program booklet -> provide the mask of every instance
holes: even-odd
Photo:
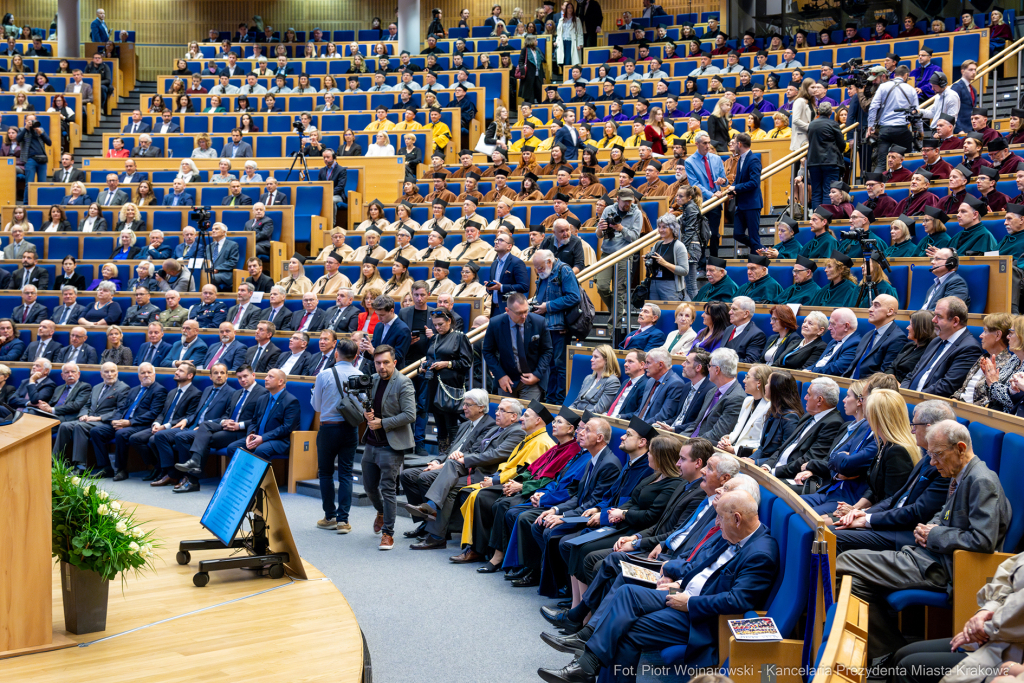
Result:
[[[656,585],[660,577],[659,573],[647,568],[625,561],[619,561],[624,578],[632,579],[646,583]]]
[[[758,642],[765,642],[782,641],[783,638],[772,618],[768,617],[759,617],[757,618],[729,620],[728,624],[733,635],[737,641]]]

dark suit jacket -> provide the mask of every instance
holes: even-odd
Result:
[[[521,371],[534,373],[540,380],[539,386],[546,387],[548,375],[553,359],[553,353],[551,339],[544,317],[530,312],[525,322],[523,332],[526,345],[526,363],[528,367],[517,369],[512,342],[512,330],[507,313],[492,318],[487,328],[484,339],[483,352],[487,364],[497,377],[508,376],[514,384],[518,384],[521,377]],[[498,375],[499,367],[502,375]]]
[[[49,318],[49,309],[37,301],[31,305],[31,309],[28,313],[27,319],[23,320],[25,305],[20,304],[14,308],[11,317],[17,324],[36,324]]]
[[[717,443],[721,437],[730,433],[736,425],[741,408],[746,395],[741,382],[735,381],[713,407],[709,407],[715,393],[710,391],[705,395],[704,405],[692,424],[684,425],[683,433],[689,435],[695,430],[700,420],[704,418],[698,436],[709,440],[713,443]]]
[[[949,86],[959,96],[960,106],[956,121],[955,132],[961,132],[970,133],[973,129],[970,119],[974,107],[968,87],[961,78]]]
[[[169,124],[168,129],[166,133],[162,133],[163,121],[161,120],[156,123],[154,129],[155,133],[160,134],[172,134],[180,132],[180,127],[177,123],[172,120]]]
[[[344,191],[347,183],[347,169],[335,163],[332,169],[330,178],[329,179],[326,167],[319,170],[317,178],[320,181],[330,181],[334,184],[333,194],[341,197],[343,201],[347,201]]]
[[[56,388],[56,383],[48,377],[44,377],[34,384],[30,384],[29,378],[21,381],[13,397],[9,399],[8,404],[13,407],[22,408],[34,404],[40,400],[48,404]]]
[[[317,368],[324,357],[324,353],[318,352],[311,355],[307,369],[314,377]],[[321,370],[325,370],[334,366],[336,362],[335,354],[331,352],[327,355],[327,359],[326,363]]]
[[[942,340],[937,337],[930,342],[914,370],[901,384],[901,388],[916,390],[948,398],[962,385],[971,368],[984,351],[979,343],[969,331],[965,330],[956,341],[953,346],[939,361],[930,373],[924,386],[917,388],[918,380],[931,365],[942,344]]]
[[[896,357],[907,342],[907,334],[893,322],[881,338],[877,338],[877,334],[869,333],[864,335],[858,345],[852,361],[842,376],[851,377],[860,362],[859,378],[865,378],[887,367]],[[869,353],[865,353],[868,345],[874,339],[872,349]]]
[[[327,320],[323,309],[316,308],[312,313],[308,322],[308,326],[306,331],[310,333],[318,332],[326,326]],[[306,313],[305,309],[301,309],[293,312],[287,325],[286,329],[294,331],[299,329],[303,317]]]
[[[229,371],[234,372],[238,370],[245,360],[246,346],[244,342],[239,339],[235,339],[230,345],[227,351],[221,354],[218,363],[224,363],[227,367]],[[208,348],[203,364],[203,368],[210,369],[209,365],[214,357],[221,351],[223,344],[219,342]]]
[[[260,320],[268,320],[273,323],[278,330],[286,330],[291,317],[292,311],[283,306],[275,315],[271,307],[266,308],[261,310]]]
[[[43,356],[52,363],[57,362],[56,360],[63,346],[54,339],[50,338]],[[36,358],[37,352],[40,342],[38,340],[30,343],[21,357],[22,362],[33,362]]]
[[[163,149],[151,144],[146,150],[143,150],[141,146],[137,145],[133,147],[129,156],[132,157],[163,157]]]
[[[261,310],[257,305],[250,302],[235,329],[255,329],[256,325],[260,319]],[[228,309],[226,321],[233,322],[238,312],[238,303]]]
[[[492,303],[492,316],[498,315],[505,312],[506,304],[505,297],[514,292],[521,292],[528,295],[530,284],[530,271],[524,262],[516,256],[509,254],[504,268],[501,273],[500,278],[496,279],[497,261],[492,262],[487,279],[492,282],[497,282],[501,284],[497,303]],[[493,297],[493,293],[488,294]]]
[[[352,332],[356,330],[358,322],[359,309],[352,305],[347,306],[343,311],[338,306],[334,306],[325,310],[325,325],[338,332]],[[342,314],[338,317],[339,312]]]
[[[918,523],[927,523],[942,507],[948,495],[949,479],[941,476],[928,457],[924,455],[911,471],[904,485],[893,495],[872,506],[865,511],[871,515],[871,528],[877,530],[912,530]],[[896,507],[903,496],[907,496],[902,506]]]
[[[651,550],[687,520],[707,496],[700,485],[703,479],[699,478],[689,484],[681,481],[668,500],[665,511],[655,524],[646,529],[640,530],[641,539],[636,550]]]
[[[265,216],[263,219],[251,219],[244,224],[243,230],[248,231],[252,231],[256,233],[256,244],[264,243],[268,245],[273,236],[275,226],[273,220]]]
[[[580,479],[580,483],[574,495],[564,502],[558,504],[559,512],[569,516],[578,516],[585,510],[598,505],[610,491],[618,479],[623,465],[611,448],[606,446],[598,455],[595,463],[588,462]]]
[[[267,347],[265,353],[262,355],[257,364],[253,369],[255,373],[264,373],[269,369],[277,367],[277,360],[281,352],[280,348],[271,341]],[[252,366],[253,360],[259,347],[253,344],[246,352],[245,359],[245,363]]]
[[[92,385],[80,380],[71,388],[69,396],[62,405],[56,405],[68,390],[67,384],[62,384],[56,388],[52,395],[50,404],[53,408],[53,415],[63,422],[76,421],[81,410],[90,399]]]
[[[253,205],[253,202],[251,198],[244,194],[240,194],[237,198],[235,206]],[[221,200],[220,205],[225,206],[229,205],[232,198],[231,194],[226,194]]]
[[[928,302],[927,310],[934,311],[937,303],[939,299],[949,296],[954,296],[961,299],[969,306],[971,300],[968,287],[964,279],[958,273],[953,272],[944,280],[938,285],[934,283],[930,286],[922,303]],[[929,302],[929,296],[932,298]]]
[[[293,395],[286,391],[281,391],[271,413],[268,418],[262,435],[264,442],[275,441],[290,441],[291,432],[298,430],[300,422],[300,408],[299,401]],[[260,424],[269,404],[271,394],[268,392],[258,399],[254,412],[252,421],[248,425],[247,434],[258,434]]]
[[[147,172],[137,170],[132,175],[131,179],[128,179],[126,172],[119,173],[118,178],[120,183],[137,183],[149,180],[149,173]]]
[[[813,415],[806,413],[797,425],[792,437],[784,443],[774,455],[764,460],[756,461],[758,465],[776,466],[782,454],[795,439],[799,439],[797,446],[790,455],[786,463],[775,472],[777,478],[793,478],[801,469],[801,465],[810,460],[822,460],[827,458],[837,435],[845,423],[841,414],[834,409],[815,423],[804,436],[800,438],[809,420],[813,419]]]
[[[149,122],[144,120],[138,122],[138,129],[135,134],[150,133],[152,129]],[[134,122],[130,121],[124,126],[122,133],[131,133]]]
[[[696,390],[697,392],[686,411],[685,415],[677,415],[673,422],[667,423],[674,426],[674,429],[681,432],[685,426],[695,423],[699,415],[703,413],[705,400],[709,392],[713,392],[717,387],[710,380],[705,379]],[[680,411],[684,405],[689,395],[694,389],[694,384],[684,380],[685,387],[681,396]]]
[[[205,357],[208,348],[206,343],[201,338],[197,338],[189,348],[182,360],[189,360],[196,364],[200,364]],[[172,361],[177,360],[182,350],[182,343],[180,339],[174,343],[169,351],[164,357],[161,363],[161,367],[173,367]]]
[[[738,164],[737,174],[733,183],[735,191],[736,210],[759,210],[764,206],[761,191],[761,177],[762,165],[759,155],[751,150]]]
[[[279,191],[275,191],[274,205],[287,205],[288,201],[286,195]],[[260,196],[259,201],[269,206],[268,204],[270,197],[269,193],[265,192]]]
[[[646,392],[646,386],[649,379],[645,373],[638,378],[637,382],[623,401],[622,405],[619,409],[619,416],[627,414],[632,414],[639,410],[642,404],[641,402]],[[620,388],[628,380],[625,375],[620,382]]]
[[[836,342],[834,340],[828,344],[820,356],[809,360],[805,369],[821,374],[841,376],[850,366],[858,348],[860,337],[854,331],[849,338],[844,338],[843,343],[839,350],[831,357],[827,363],[820,367],[816,365],[819,359],[831,351]]]
[[[794,434],[801,418],[795,411],[788,411],[779,416],[766,414],[761,438],[757,449],[749,456],[756,461],[770,458],[777,453],[783,444],[789,441]]]
[[[309,351],[304,351],[295,363],[288,374],[298,376],[303,376],[308,374],[309,365],[312,355]],[[277,357],[277,361],[274,367],[282,369],[287,360],[291,357],[291,352],[284,351]]]
[[[806,365],[814,363],[823,353],[827,345],[823,338],[819,338],[802,348],[795,348],[799,345],[799,341],[792,351],[785,354],[780,358],[777,357],[773,365],[776,367],[783,367],[789,369],[803,369]]]
[[[72,307],[65,324],[72,325],[77,324],[77,320],[85,314],[85,307],[76,303]],[[67,307],[63,304],[56,307],[52,314],[52,319],[55,323],[60,324],[60,321],[64,316],[65,311]]]
[[[96,350],[90,344],[86,343],[81,346],[77,362],[79,365],[86,364],[97,365],[99,356]],[[62,349],[58,357],[60,363],[64,363],[68,361],[74,349],[70,344]]]
[[[200,398],[202,393],[193,383],[189,386],[175,406],[172,414],[170,411],[170,407],[179,391],[177,387],[167,392],[163,407],[154,421],[160,424],[174,424],[183,419],[192,420],[198,411]]]
[[[250,395],[238,416],[236,421],[240,423],[243,429],[247,429],[255,414],[255,410],[260,398],[268,393],[264,386],[257,384],[253,384],[250,389]],[[228,419],[233,415],[235,410],[244,390],[240,388],[231,394],[228,406],[223,414],[223,418]],[[208,420],[203,423],[216,431],[220,429],[219,419],[215,421]]]
[[[157,348],[151,360],[145,362],[151,362],[155,367],[160,367],[164,358],[170,351],[172,347],[171,343],[162,340],[157,346]],[[152,347],[151,342],[144,342],[140,347],[137,355],[135,358],[136,362],[143,362]]]
[[[226,411],[231,401],[232,393],[231,387],[226,384],[221,386],[219,391],[212,401],[210,399],[214,389],[213,385],[207,386],[203,391],[199,400],[194,414],[190,417],[188,427],[193,427],[197,426],[201,411],[205,408],[204,420],[218,420],[224,417]]]
[[[38,290],[49,290],[49,273],[37,264],[33,269],[30,278],[29,283],[37,287]],[[20,267],[12,273],[12,285],[16,290],[21,288],[24,275],[24,268]]]
[[[79,181],[86,182],[86,176],[83,170],[72,167],[70,178],[66,183],[73,183]],[[64,183],[64,169],[61,167],[54,171],[52,175],[52,182]]]
[[[194,196],[185,191],[183,191],[179,200],[178,206],[194,206],[195,201]],[[175,194],[172,190],[164,195],[161,205],[166,206],[172,206]]]
[[[397,355],[396,361],[399,368],[404,367],[404,360],[408,352],[411,341],[411,330],[401,319],[396,316],[393,320],[388,330],[388,334],[386,338],[382,337],[384,330],[384,324],[379,322],[376,326],[372,338],[372,343],[375,348],[381,344],[386,344],[390,345],[394,348]]]
[[[660,421],[670,424],[674,421],[681,409],[686,388],[689,383],[680,378],[674,371],[670,370],[661,380],[661,384],[656,389],[658,393],[648,401],[648,397],[655,388],[653,379],[649,377],[644,392],[636,412],[626,415],[620,412],[619,418],[629,420],[634,414],[641,417],[650,424]],[[645,404],[649,407],[645,415],[640,416],[639,412]]]
[[[634,333],[626,339],[620,347],[623,350],[640,350],[647,351],[662,346],[666,340],[666,336],[664,332],[654,326],[649,327],[646,331]]]
[[[741,363],[758,363],[762,357],[767,339],[763,331],[750,321],[739,335],[726,342],[724,346],[736,351]],[[735,326],[730,325],[725,331],[724,338],[728,339],[733,333]]]
[[[119,410],[123,411],[126,404],[125,400],[129,392],[129,388],[123,381],[118,381],[113,384],[111,389],[106,392],[101,400],[97,400],[103,387],[102,382],[92,387],[88,401],[82,408],[79,415],[100,417],[105,422],[115,419]]]
[[[565,149],[565,160],[576,160],[579,146],[581,144],[578,132],[574,131],[570,132],[569,127],[564,126],[556,132],[553,145],[562,145]]]

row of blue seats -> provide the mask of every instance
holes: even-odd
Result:
[[[300,147],[300,143],[304,145],[309,142],[296,135],[271,134],[267,135],[245,135],[241,138],[252,147],[254,157],[261,158],[265,157],[276,158],[292,156]],[[170,134],[164,135],[152,134],[152,147],[160,151],[160,155],[169,158],[188,158],[197,146],[197,135],[179,134]],[[113,139],[118,136],[123,141],[125,149],[134,149],[138,136],[125,134],[108,137],[108,148],[113,150]],[[415,145],[421,149],[426,149],[430,134],[429,130],[406,131],[416,137]],[[321,141],[325,148],[340,149],[342,135],[338,134],[321,136]],[[375,133],[357,133],[354,140],[365,151],[375,138]],[[227,142],[228,137],[211,136],[211,147],[219,153]],[[317,172],[322,165],[314,156],[309,161],[313,170]],[[389,139],[394,146],[396,140],[402,144],[400,134],[389,134]],[[240,159],[234,163],[236,167],[244,166],[244,161]]]
[[[213,115],[198,115],[194,113],[178,113],[173,115],[171,120],[178,125],[181,131],[186,134],[209,133],[229,134],[240,125],[241,114],[231,116],[223,114]],[[344,132],[347,128],[356,131],[365,130],[376,118],[375,113],[357,114],[315,114],[311,115],[311,122],[320,132],[329,131]],[[264,133],[292,133],[296,116],[260,113],[251,115],[254,124]],[[456,111],[452,109],[442,110],[440,120],[452,130],[457,118]],[[422,110],[417,112],[416,120],[424,128],[429,128],[433,125],[428,120],[428,111]],[[149,124],[154,131],[162,122],[162,116],[142,116],[142,121]],[[404,110],[389,114],[389,119],[394,123],[405,120]],[[127,120],[121,130],[128,132],[130,124]]]
[[[102,240],[87,240],[81,251],[86,252],[79,256],[79,240],[75,237],[53,238],[45,255],[41,245],[37,245],[37,253],[40,257],[53,262],[49,264],[41,264],[41,267],[49,273],[51,283],[55,282],[56,274],[60,272],[61,266],[57,263],[69,255],[82,260],[106,261],[111,259],[117,239],[108,237]],[[229,234],[227,239],[238,244],[239,250],[239,258],[236,268],[245,270],[246,250],[252,237]],[[127,284],[128,280],[124,276],[134,272],[134,266],[116,260],[119,265],[120,276],[123,284]],[[99,266],[93,274],[91,265],[84,264],[77,269],[85,275],[88,283],[94,277],[99,277]],[[163,244],[173,250],[180,240],[177,236],[168,236]],[[143,246],[146,240],[139,236],[135,246]]]
[[[513,240],[516,247],[522,250],[529,247],[529,234],[525,232],[518,232],[513,235]],[[424,232],[415,234],[410,243],[418,249],[422,249],[427,247],[428,234]],[[597,251],[598,235],[592,231],[579,233],[579,237]],[[462,235],[453,232],[444,241],[444,246],[451,251],[462,241]],[[396,238],[394,234],[389,234],[381,237],[380,246],[389,251],[396,247]],[[345,241],[347,245],[357,248],[363,244],[363,233],[357,233],[346,236]],[[486,234],[481,236],[482,240],[493,245],[495,234]],[[453,280],[458,281],[454,274],[450,275]]]

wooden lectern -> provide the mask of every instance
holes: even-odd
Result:
[[[51,524],[51,430],[54,420],[25,414],[17,423],[0,427],[0,658],[69,646],[74,643],[59,634],[55,636],[52,623],[53,601],[53,586]]]

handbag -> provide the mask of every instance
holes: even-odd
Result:
[[[526,74],[524,67],[520,65],[516,67],[514,74],[515,79],[520,81],[524,79]]]
[[[631,302],[633,307],[638,309],[643,307],[646,303],[650,294],[650,286],[651,278],[649,277],[634,289],[631,295]]]
[[[438,387],[433,400],[433,407],[436,411],[444,413],[453,414],[460,412],[465,394],[465,388],[457,388],[448,386],[438,378]]]

